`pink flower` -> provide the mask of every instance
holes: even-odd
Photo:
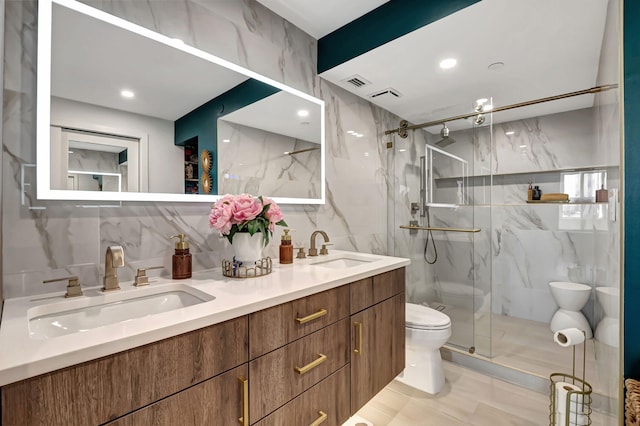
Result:
[[[232,222],[233,214],[233,203],[223,201],[224,198],[215,203],[209,215],[209,226],[215,229],[222,234],[227,234],[230,230],[233,224]]]
[[[234,198],[236,199],[233,208],[233,220],[235,224],[241,224],[255,219],[261,212],[263,207],[258,199],[246,194],[242,194]]]
[[[275,224],[281,221],[284,217],[282,212],[280,208],[274,201],[267,197],[263,196],[264,205],[270,205],[269,209],[267,210],[265,214],[270,223],[269,228],[272,232],[275,228]]]

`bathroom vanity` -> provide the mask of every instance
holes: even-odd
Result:
[[[214,298],[188,307],[46,339],[19,336],[29,329],[29,309],[34,312],[33,304],[59,303],[60,295],[39,300],[7,300],[0,335],[0,376],[3,425],[26,424],[104,424],[125,425],[148,424],[292,425],[311,424],[341,425],[346,420],[404,369],[405,267],[408,259],[334,251],[331,255],[297,261],[291,265],[274,265],[274,271],[268,276],[241,280],[223,278],[219,270],[201,272],[183,283]],[[149,287],[176,285],[169,280],[159,279]],[[122,285],[124,291],[138,291],[127,283]]]

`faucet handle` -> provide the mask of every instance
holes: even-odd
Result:
[[[306,258],[306,253],[305,255],[304,247],[297,247],[295,248],[299,251],[298,252],[295,258],[302,259]]]
[[[308,256],[318,256],[318,251],[315,247],[311,247],[308,252]]]
[[[146,276],[146,271],[151,270],[164,268],[164,266],[153,266],[155,267],[139,268],[137,270],[136,275],[134,281],[134,286],[144,286],[149,284],[149,280],[147,274]]]
[[[65,298],[81,296],[83,295],[83,293],[77,276],[69,276],[71,277],[58,278],[54,279],[44,280],[43,283],[49,283],[61,281],[68,280],[67,289],[65,296]]]
[[[325,255],[329,254],[327,248],[327,246],[330,246],[334,244],[332,243],[327,243],[323,244],[320,250],[319,254],[321,255]]]

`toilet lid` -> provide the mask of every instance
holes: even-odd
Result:
[[[406,305],[406,323],[407,327],[418,329],[444,329],[450,327],[451,324],[450,319],[447,315],[434,309],[425,306],[408,303]]]

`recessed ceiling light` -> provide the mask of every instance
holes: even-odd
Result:
[[[496,62],[489,65],[488,64],[488,69],[491,70],[495,70],[500,69],[506,65],[502,62]]]
[[[446,58],[439,63],[439,66],[443,69],[449,69],[455,67],[457,63],[457,60],[454,58]]]
[[[509,131],[505,132],[505,135],[510,136],[515,134],[515,131]]]
[[[350,134],[354,134],[357,133],[352,130],[348,130],[347,133]]]
[[[357,136],[356,137],[360,138],[364,136],[363,134],[357,133],[353,135]]]
[[[135,93],[129,90],[122,90],[121,92],[121,96],[127,98],[133,98]]]
[[[365,157],[368,157],[369,155],[368,151],[367,153],[366,151],[364,154]]]
[[[297,113],[298,116],[301,117],[305,117],[309,116],[309,111],[307,110],[299,110]]]
[[[403,152],[407,151],[407,149],[399,149],[398,152]]]
[[[223,143],[229,143],[230,141],[230,139],[223,139]]]
[[[523,148],[527,148],[527,145],[521,145],[518,147]]]

